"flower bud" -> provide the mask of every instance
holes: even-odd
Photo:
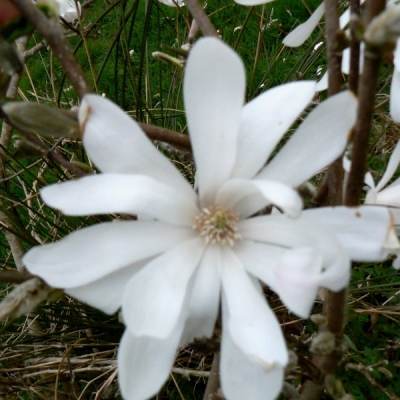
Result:
[[[322,325],[326,323],[326,317],[321,314],[315,314],[310,316],[311,321],[318,325]]]
[[[328,355],[330,354],[334,351],[336,342],[335,337],[331,332],[325,331],[327,332],[322,332],[318,333],[316,337],[312,340],[312,342],[310,346],[310,351],[315,354],[320,355]]]
[[[387,9],[380,14],[372,20],[370,24],[367,28],[364,37],[366,43],[375,47],[382,47],[389,44],[393,44],[394,45],[397,39],[400,35],[400,7],[393,7]]]
[[[61,137],[80,138],[80,134],[79,125],[74,115],[70,112],[63,110],[50,107],[42,104],[27,102],[7,102],[0,109],[10,124],[21,131],[26,131],[49,137]]]

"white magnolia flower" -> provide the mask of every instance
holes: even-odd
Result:
[[[184,5],[184,0],[158,0],[162,3],[167,5],[171,7],[182,6]]]
[[[243,5],[251,6],[263,4],[268,3],[273,1],[275,0],[235,0],[236,3]],[[184,5],[184,0],[159,0],[160,2],[173,7],[177,5],[177,4],[180,6]]]
[[[396,171],[400,162],[400,141],[396,146],[391,156],[384,175],[376,186],[375,185],[372,175],[368,172],[365,176],[365,182],[369,188],[365,200],[365,204],[371,204],[382,205],[390,207],[398,235],[400,235],[400,178],[398,178],[388,185],[387,185]],[[397,257],[393,262],[393,268],[400,269],[400,251],[398,250],[393,252]]]
[[[289,47],[297,47],[303,44],[318,24],[325,12],[324,5],[324,1],[317,8],[307,21],[297,27],[283,40],[283,44]],[[400,40],[398,40],[394,53],[394,69],[390,91],[390,115],[394,122],[400,123]],[[342,64],[342,72],[345,74],[349,74],[350,70],[350,49],[348,48],[343,51]],[[328,74],[326,72],[318,83],[317,88],[318,91],[322,91],[328,89]],[[348,25],[350,21],[350,9],[347,9],[340,18],[340,26],[342,29]],[[363,69],[364,51],[365,44],[362,41],[360,51],[360,73]],[[387,8],[399,7],[399,2],[396,0],[388,0],[387,4]],[[364,1],[366,0],[361,0],[361,5]]]
[[[81,6],[79,2],[74,3],[76,2],[73,0],[56,0],[56,1],[58,8],[59,15],[68,22],[71,23],[78,19],[78,18],[81,13]]]
[[[79,115],[85,149],[93,161],[103,173],[47,187],[41,193],[45,202],[69,215],[119,213],[145,216],[142,220],[103,223],[76,231],[58,242],[31,249],[23,259],[29,271],[40,276],[53,286],[65,288],[67,293],[108,313],[113,313],[121,306],[127,328],[121,341],[118,358],[120,387],[124,397],[133,400],[145,399],[155,394],[167,378],[178,347],[197,338],[212,336],[221,301],[222,307],[221,380],[225,398],[232,400],[276,398],[281,390],[284,370],[288,357],[284,339],[276,318],[263,297],[259,279],[276,291],[289,309],[302,317],[308,317],[319,285],[338,291],[348,284],[350,260],[374,260],[382,257],[382,247],[388,231],[389,215],[385,208],[369,207],[348,209],[343,207],[307,211],[295,220],[303,204],[294,189],[339,156],[346,146],[348,134],[354,124],[357,102],[350,92],[341,93],[316,107],[273,159],[265,166],[274,148],[315,94],[315,82],[294,82],[271,89],[244,106],[245,72],[240,57],[215,37],[198,40],[190,53],[185,71],[184,94],[186,113],[196,166],[196,191],[192,188],[170,161],[159,153],[134,121],[110,101],[96,95],[84,96]],[[286,213],[260,216],[254,215],[270,203]]]

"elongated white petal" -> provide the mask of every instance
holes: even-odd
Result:
[[[246,271],[250,273],[268,285],[272,290],[277,291],[277,286],[275,270],[279,268],[281,259],[283,254],[286,250],[282,247],[260,243],[248,240],[242,240],[241,242],[237,243],[233,249]]]
[[[288,219],[283,215],[275,214],[271,215],[253,218],[239,222],[238,227],[240,233],[244,239],[251,240],[288,249],[307,247],[312,247],[320,251],[323,258],[323,265],[324,269],[319,278],[319,285],[323,286],[335,291],[340,290],[348,284],[350,273],[350,261],[347,254],[336,235],[336,231],[327,224],[320,224],[309,220],[305,221],[300,217],[296,219]]]
[[[98,309],[99,309],[108,314],[112,314],[120,308],[122,304],[122,300],[123,292],[127,283],[132,276],[139,271],[142,267],[146,265],[148,261],[141,261],[107,275],[97,280],[84,285],[70,288],[64,291],[69,295]],[[95,267],[100,270],[99,265],[95,265]]]
[[[283,44],[289,47],[297,47],[303,44],[308,37],[310,36],[312,32],[316,27],[324,14],[325,10],[324,3],[322,0],[322,2],[313,13],[307,21],[301,24],[285,37]]]
[[[141,175],[108,174],[90,175],[77,180],[49,186],[41,190],[41,195],[46,204],[58,209],[68,215],[82,215],[116,213],[138,214],[183,226],[192,226],[195,217],[199,212],[194,202],[185,195],[154,179]]]
[[[383,205],[395,207],[400,207],[400,180],[399,178],[386,188],[379,192],[380,193],[375,193],[375,199],[372,195],[367,196],[366,203],[371,204]],[[373,199],[375,201],[370,201]]]
[[[275,0],[235,0],[236,3],[247,6],[251,6],[263,4],[268,3],[273,1]]]
[[[130,332],[129,328],[125,330],[120,343],[118,354],[118,380],[122,395],[125,400],[140,400],[147,399],[153,396],[158,392],[168,376],[173,365],[179,341],[183,327],[182,317],[174,330],[169,336],[163,339],[158,339],[146,337],[136,337]]]
[[[103,223],[84,228],[74,232],[57,242],[32,248],[24,257],[23,261],[29,271],[40,276],[52,287],[71,288],[84,285],[102,278],[109,274],[129,265],[156,255],[189,239],[193,234],[191,229],[176,227],[157,221],[123,221]]]
[[[218,39],[209,37],[200,40],[195,44],[190,53],[186,68],[184,84],[184,99],[190,136],[197,168],[196,176],[202,208],[213,205],[218,188],[230,177],[235,162],[239,127],[244,98],[245,84],[245,73],[242,61],[234,51]]]
[[[312,221],[327,225],[334,229],[339,240],[353,261],[380,261],[387,257],[387,253],[384,249],[384,245],[390,230],[392,227],[389,211],[384,207],[372,206],[363,206],[359,207],[326,207],[304,211],[299,218],[299,221]]]
[[[184,1],[180,0],[158,0],[162,3],[167,5],[171,7],[176,7],[177,5],[180,6],[184,4]]]
[[[267,199],[261,194],[251,193],[240,200],[236,203],[235,208],[235,212],[239,214],[240,219],[244,219],[252,215],[266,207],[269,203]]]
[[[224,328],[222,333],[220,374],[222,390],[225,397],[230,400],[241,400],[245,399],[258,400],[273,400],[277,398],[282,389],[284,374],[284,369],[283,365],[277,363],[269,368],[266,368],[255,359],[247,357],[236,344],[233,340],[228,329]],[[274,338],[265,337],[268,342]],[[277,325],[276,321],[271,322]]]
[[[319,81],[318,80],[317,87],[317,91],[319,92],[327,89],[328,87],[328,72],[327,70]]]
[[[199,264],[204,251],[205,244],[203,238],[197,238],[186,242],[166,252],[152,261],[129,281],[125,289],[122,308],[125,323],[135,336],[147,336],[162,339],[167,338],[175,328],[184,304],[191,278]]]
[[[316,249],[308,247],[302,247],[291,249],[284,249],[281,247],[269,245],[262,243],[257,243],[246,240],[235,246],[234,250],[246,270],[264,282],[279,295],[281,299],[288,309],[303,318],[307,318],[311,308],[315,300],[318,287],[321,286],[319,279],[322,272],[322,267],[323,261],[320,253]]]
[[[391,83],[390,94],[390,115],[394,122],[400,123],[400,70],[396,68],[395,67],[393,74]]]
[[[195,195],[190,185],[170,161],[159,152],[143,132],[137,123],[115,104],[107,99],[95,94],[84,95],[79,113],[79,119],[83,133],[83,143],[87,152],[95,164],[102,172],[111,173],[142,174],[148,176],[175,188],[194,199]]]
[[[308,318],[319,288],[323,261],[321,255],[318,250],[310,247],[305,247],[285,251],[280,262],[280,268],[275,269],[276,280],[277,286],[276,290],[282,301],[290,311],[303,318]]]
[[[398,142],[394,150],[393,151],[386,169],[384,174],[382,178],[376,187],[377,192],[381,191],[383,187],[385,187],[396,171],[399,165],[400,161],[400,142]],[[399,201],[400,203],[400,198]]]
[[[219,308],[220,288],[221,249],[220,245],[208,245],[198,268],[195,274],[193,286],[191,290],[189,304],[189,313],[181,340],[181,345],[186,344],[196,338],[211,337],[214,331],[215,322],[217,318]]]
[[[241,200],[247,196],[259,193],[272,204],[280,208],[290,216],[297,216],[302,208],[302,201],[298,193],[285,184],[270,180],[249,180],[237,178],[227,181],[218,192],[216,203],[226,208],[230,208],[235,210],[235,205]],[[260,210],[252,210],[253,213]]]
[[[249,359],[257,363],[267,371],[274,368],[277,364],[281,365],[285,365],[287,361],[287,353],[285,343],[277,319],[268,306],[262,295],[256,288],[243,268],[239,260],[230,248],[226,247],[222,249],[222,285],[224,302],[223,313],[228,312],[229,317],[223,329],[228,329],[233,340],[245,355]]]
[[[323,168],[340,156],[347,144],[350,132],[354,125],[356,118],[357,100],[349,90],[331,97],[319,105],[312,111],[285,145],[267,166],[255,178],[278,180],[295,187],[306,181]]]
[[[275,147],[283,136],[299,115],[310,102],[315,94],[316,90],[316,83],[313,81],[299,81],[278,86],[265,92],[247,104],[243,108],[238,141],[237,156],[233,176],[237,177],[252,178],[264,165]]]

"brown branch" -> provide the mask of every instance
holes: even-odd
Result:
[[[356,95],[358,91],[359,70],[360,66],[360,42],[357,34],[358,22],[354,19],[359,17],[360,13],[360,0],[351,0],[350,7],[350,22],[351,34],[350,57],[350,62],[349,85],[349,89],[352,90]]]
[[[340,40],[340,35],[344,34],[340,31],[339,18],[340,17],[339,10],[339,4],[337,0],[325,0],[325,9],[326,31],[327,40],[328,68],[328,81],[329,85],[328,90],[329,97],[340,92],[342,83],[341,61],[342,57],[339,40]]]
[[[25,271],[0,271],[0,282],[7,283],[15,283],[17,284],[22,283],[26,281],[35,277],[35,275],[33,275]]]
[[[81,66],[78,64],[72,51],[65,40],[64,33],[58,21],[47,18],[36,6],[31,0],[11,0],[14,4],[21,12],[24,17],[36,28],[40,35],[44,38],[59,60],[66,74],[70,80],[72,85],[75,89],[80,97],[82,97],[91,90],[87,83]]]
[[[380,49],[366,45],[364,56],[364,71],[360,78],[359,87],[359,101],[355,131],[353,140],[352,163],[347,186],[345,204],[351,206],[355,206],[359,205],[363,187],[365,174],[370,132],[372,124],[372,120],[379,73],[379,68],[381,60],[381,53]],[[386,0],[375,0],[367,3],[367,8],[366,13],[369,21],[376,15],[383,11],[386,5]]]
[[[207,384],[203,400],[216,400],[220,399],[218,392],[221,386],[220,381],[220,352],[215,352],[209,378]]]
[[[181,133],[164,128],[153,125],[149,125],[144,123],[138,122],[139,125],[149,138],[153,140],[157,140],[167,142],[171,144],[180,146],[190,150],[191,147],[190,140],[189,136]]]
[[[200,29],[204,36],[210,36],[219,37],[215,29],[200,3],[196,0],[186,0],[186,4],[189,10],[193,17],[196,21]]]
[[[328,76],[328,95],[332,96],[340,92],[343,80],[341,70],[343,33],[340,29],[339,20],[340,16],[339,9],[339,4],[338,0],[325,0],[325,16],[326,24],[327,46]],[[338,205],[342,203],[343,171],[341,157],[328,168],[326,175],[326,183],[328,187],[328,195],[331,205]]]
[[[357,120],[355,130],[355,136],[353,142],[353,157],[351,170],[347,186],[345,204],[349,206],[358,206],[364,182],[364,177],[368,146],[368,141],[374,105],[380,59],[380,54],[379,49],[371,49],[366,51],[364,65],[364,72],[361,78],[359,88],[359,102]],[[337,293],[325,290],[323,311],[328,323],[320,327],[320,331],[327,331],[335,335],[336,343],[334,351],[326,355],[313,355],[313,361],[321,370],[325,375],[334,374],[336,368],[342,356],[341,344],[343,339],[345,309],[347,300],[347,287]],[[386,0],[374,0],[367,3],[367,7],[373,8],[375,13],[379,13],[385,8]],[[371,19],[371,10],[367,10],[369,13]],[[376,7],[379,2],[381,7]]]

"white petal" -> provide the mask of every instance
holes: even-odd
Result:
[[[319,81],[318,80],[317,86],[317,90],[318,92],[323,91],[327,89],[328,89],[328,72],[327,70]]]
[[[265,197],[260,194],[251,193],[240,200],[236,203],[235,208],[235,212],[239,214],[241,220],[249,217],[258,211],[268,206],[269,202]]]
[[[349,74],[350,68],[350,48],[347,48],[343,50],[342,57],[342,62],[341,69],[343,73],[348,74]]]
[[[303,44],[307,38],[311,35],[312,31],[315,29],[325,12],[324,2],[322,2],[313,13],[307,21],[300,25],[296,28],[288,35],[287,35],[283,41],[283,44],[289,47],[297,47]]]
[[[167,5],[171,7],[176,7],[177,3],[180,6],[184,4],[184,1],[180,0],[158,0],[162,3]]]
[[[374,201],[368,201],[369,204],[373,204],[384,205],[394,207],[400,207],[400,180],[399,178],[386,188],[381,191],[375,195]],[[372,200],[370,195],[368,200]]]
[[[258,198],[258,193],[259,193],[272,204],[280,208],[290,216],[294,217],[297,216],[302,208],[302,200],[298,193],[286,185],[281,183],[270,180],[247,180],[238,178],[227,181],[218,192],[216,203],[226,208],[230,208],[235,210],[235,205],[241,200],[247,196],[256,195]],[[254,213],[260,210],[256,210],[251,210]],[[244,210],[248,212],[249,210]]]
[[[313,81],[299,81],[278,86],[265,92],[247,104],[243,107],[238,142],[237,157],[233,174],[234,177],[240,177],[251,178],[264,166],[271,153],[282,137],[300,114],[313,98],[316,91],[316,83]]]
[[[273,1],[275,0],[235,0],[236,3],[247,6],[251,6],[263,4],[268,3]]]
[[[277,214],[253,218],[239,222],[238,227],[240,233],[244,239],[251,240],[288,249],[306,247],[312,247],[320,251],[323,258],[323,263],[324,269],[319,278],[319,285],[323,286],[335,291],[340,290],[348,284],[350,272],[350,262],[347,254],[336,235],[335,230],[328,225],[301,219],[304,211],[298,219],[288,219],[283,215]]]
[[[182,193],[154,179],[141,175],[107,174],[89,176],[75,180],[49,186],[42,189],[41,195],[46,204],[58,209],[67,215],[84,215],[114,213],[140,214],[174,224],[188,227],[193,225],[194,217],[200,213],[194,202]]]
[[[344,29],[343,28],[350,22],[350,8],[348,8],[340,17],[339,22],[340,28]],[[363,3],[364,0],[360,0],[362,1],[359,3]]]
[[[196,238],[182,244],[161,255],[152,261],[129,281],[124,291],[122,311],[125,323],[135,336],[147,336],[162,339],[168,337],[174,329],[181,314],[192,276],[198,266],[204,251],[205,244],[203,238]]]
[[[322,258],[320,253],[315,249],[308,247],[297,248],[288,250],[281,247],[247,241],[243,241],[235,246],[234,250],[246,270],[264,282],[274,291],[278,294],[289,310],[302,317],[307,318],[315,299],[318,288],[320,285],[319,278],[322,271]]]
[[[279,365],[285,365],[287,362],[287,354],[285,342],[277,320],[275,316],[266,303],[262,295],[256,288],[243,268],[239,260],[235,255],[230,248],[223,247],[222,250],[223,259],[222,272],[223,304],[223,314],[227,312],[229,316],[226,323],[222,326],[224,330],[228,329],[231,336],[236,345],[242,350],[246,357],[255,362],[267,371]]]
[[[291,186],[296,187],[310,178],[341,155],[347,144],[350,132],[356,120],[357,100],[349,90],[331,97],[319,105],[312,111],[285,145],[257,177],[263,179],[269,179],[281,181]]]
[[[245,89],[245,73],[243,63],[237,54],[219,39],[208,37],[199,40],[191,50],[186,67],[184,85],[184,100],[190,136],[197,168],[196,176],[202,207],[213,206],[216,193],[221,184],[230,177],[236,156],[237,142]]]
[[[120,343],[118,354],[118,376],[119,384],[123,398],[127,400],[142,400],[147,399],[155,395],[160,389],[166,380],[174,363],[176,353],[183,326],[183,321],[179,322],[174,330],[169,336],[164,339],[158,339],[146,337],[136,337],[126,328]]]
[[[233,249],[246,271],[250,273],[268,285],[272,290],[276,291],[277,287],[275,270],[279,268],[281,259],[283,254],[286,250],[284,248],[263,243],[259,243],[248,240],[242,240],[241,242],[237,243]]]
[[[316,297],[320,283],[320,277],[322,269],[322,258],[320,253],[315,249],[308,247],[285,251],[280,262],[280,268],[275,269],[276,280],[277,286],[276,291],[282,301],[290,311],[303,318],[308,318]]]
[[[113,314],[121,307],[123,292],[127,283],[137,271],[147,264],[148,260],[142,261],[121,269],[97,280],[87,284],[67,289],[65,292],[69,295],[74,297],[80,301],[84,302],[108,314]],[[98,269],[99,265],[95,265]]]
[[[90,94],[84,96],[82,102],[79,113],[79,119],[83,133],[83,144],[90,157],[98,168],[103,172],[112,173],[143,174],[178,189],[193,199],[195,198],[191,186],[169,160],[160,153],[142,131],[138,124],[113,102],[98,95]]]
[[[400,70],[396,68],[395,67],[393,74],[391,83],[390,94],[390,115],[394,122],[400,123]]]
[[[29,271],[40,276],[52,287],[71,288],[84,285],[102,278],[122,268],[161,253],[172,247],[189,239],[193,231],[185,228],[175,227],[161,222],[149,221],[123,221],[103,223],[84,228],[74,232],[57,242],[32,248],[24,257],[23,261]]]
[[[195,274],[193,287],[190,294],[189,314],[186,323],[184,332],[181,341],[181,346],[190,342],[195,338],[211,337],[214,331],[215,322],[219,311],[220,283],[221,246],[217,245],[209,245],[206,249],[197,271]]]
[[[241,400],[245,399],[258,400],[273,400],[277,398],[282,388],[284,376],[284,367],[279,364],[267,369],[261,364],[257,360],[247,357],[234,342],[231,337],[228,329],[223,329],[221,347],[221,360],[220,373],[222,390],[225,397],[230,400]],[[273,324],[278,324],[274,320]],[[270,341],[270,338],[265,339]]]
[[[334,229],[339,240],[353,261],[381,261],[387,256],[383,249],[391,225],[391,221],[389,212],[385,207],[371,206],[362,206],[360,207],[325,207],[317,209],[312,209],[304,211],[300,216],[299,221],[312,221],[327,225]]]
[[[400,142],[398,142],[390,157],[390,159],[384,174],[382,178],[376,187],[376,191],[379,192],[389,181],[398,168],[400,161]]]
[[[396,255],[397,257],[393,260],[392,267],[398,270],[399,268],[400,270],[400,253],[397,253]]]

